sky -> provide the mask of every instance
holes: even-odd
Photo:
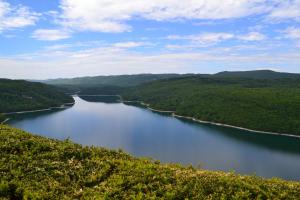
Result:
[[[105,75],[151,73],[214,73],[222,71],[239,71],[265,69],[287,72],[300,73],[300,0],[130,0],[0,0],[0,77],[16,79],[41,79]]]

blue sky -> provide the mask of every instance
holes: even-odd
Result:
[[[184,1],[174,0],[58,0],[0,0],[0,77],[6,78],[29,79],[38,79],[119,74],[156,73],[214,73],[225,70],[230,71],[264,69],[300,73],[300,0],[188,0]]]

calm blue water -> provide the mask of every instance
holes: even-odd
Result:
[[[158,114],[143,108],[121,103],[88,102],[78,97],[74,97],[76,102],[74,106],[68,109],[48,112],[18,115],[8,123],[11,125],[33,133],[53,138],[62,139],[71,138],[71,140],[84,145],[93,145],[115,149],[122,149],[136,156],[143,157],[149,157],[163,162],[180,163],[185,165],[192,164],[207,169],[227,171],[233,170],[238,173],[245,174],[254,174],[265,177],[279,177],[291,180],[300,180],[300,139],[281,136],[268,135],[251,133],[234,129],[200,124],[177,119],[167,115]]]

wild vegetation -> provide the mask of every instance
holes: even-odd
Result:
[[[74,101],[72,97],[65,94],[61,89],[51,86],[40,83],[36,83],[25,81],[20,80],[16,80],[0,79],[0,113],[3,113],[19,111],[25,111],[32,110],[43,109],[51,107],[59,106],[65,103],[73,103]]]
[[[0,125],[0,199],[116,199],[300,199],[300,183],[273,179],[268,180],[252,176],[242,176],[232,173],[214,172],[194,169],[190,167],[186,168],[176,165],[163,165],[156,161],[135,158],[121,151],[112,151],[101,148],[91,147],[83,147],[68,140],[60,141],[33,135],[20,130]]]
[[[172,110],[177,114],[196,118],[201,120],[222,123],[257,130],[300,135],[300,79],[258,79],[236,78],[224,78],[193,76],[195,77],[179,78],[156,81],[128,89],[122,93],[123,98],[127,100],[140,101],[150,104],[152,108],[163,110]]]

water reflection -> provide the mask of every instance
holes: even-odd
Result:
[[[260,133],[255,133],[247,131],[240,130],[226,127],[222,127],[208,124],[204,124],[204,126],[209,127],[213,130],[212,133],[221,134],[222,134],[227,137],[229,137],[240,142],[248,143],[259,147],[267,148],[271,150],[273,150],[290,153],[300,154],[300,138],[295,138],[286,136],[276,135],[272,135]],[[189,125],[203,126],[203,124],[200,124],[191,120],[181,119],[184,123],[191,124]]]
[[[112,104],[107,102],[107,99],[89,99],[90,102],[75,96],[76,103],[72,108],[57,112],[52,112],[31,114],[27,116],[23,115],[9,122],[12,125],[34,133],[60,139],[64,139],[69,137],[74,141],[86,145],[95,145],[115,149],[122,149],[137,156],[150,157],[166,162],[181,163],[185,165],[192,164],[196,166],[200,163],[204,168],[208,169],[228,171],[233,170],[239,173],[246,174],[255,174],[266,177],[271,177],[275,176],[293,180],[300,180],[300,173],[298,172],[300,167],[300,139],[253,133],[234,129],[201,124],[186,120],[180,120],[165,114],[164,115],[142,108],[115,102]]]
[[[120,103],[120,98],[119,96],[111,95],[80,95],[79,97],[84,100],[90,102],[94,102],[111,103]]]

